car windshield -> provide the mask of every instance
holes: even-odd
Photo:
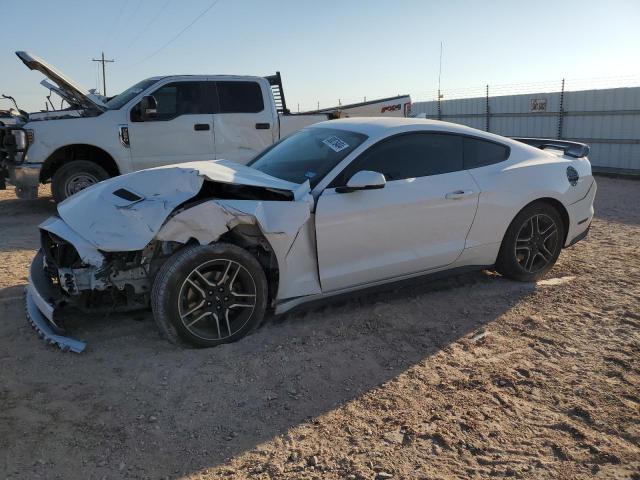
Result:
[[[278,142],[260,154],[249,163],[251,167],[275,177],[296,183],[301,184],[308,180],[313,187],[333,168],[350,153],[367,139],[366,135],[345,130],[328,128],[307,128],[294,133]]]
[[[160,79],[146,79],[134,85],[123,92],[110,99],[105,105],[111,110],[115,110],[119,109],[140,93],[145,90],[152,85],[156,83]]]

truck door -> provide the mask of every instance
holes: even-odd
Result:
[[[142,102],[131,108],[130,115],[129,131],[132,162],[134,170],[187,161],[214,159],[214,144],[213,115],[216,105],[216,96],[214,82],[203,81],[175,81],[161,86],[151,94],[155,101],[155,111],[141,112]]]
[[[235,80],[216,81],[219,106],[218,110],[214,115],[215,159],[226,159],[245,164],[261,151],[275,142],[276,126],[275,110],[270,100],[272,95],[271,90],[257,81]]]

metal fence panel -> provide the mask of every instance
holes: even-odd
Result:
[[[595,169],[640,172],[640,87],[578,91],[535,93],[489,97],[488,101],[489,109],[487,113],[487,97],[481,97],[444,100],[440,101],[440,119],[484,130],[488,127],[489,131],[500,135],[557,138],[571,139],[591,144],[590,160]],[[425,114],[427,118],[438,119],[438,101],[416,102],[412,105],[413,114]],[[545,103],[539,111],[532,111],[532,101]]]

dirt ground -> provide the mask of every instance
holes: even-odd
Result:
[[[205,479],[229,478],[352,479],[414,478],[435,479],[502,477],[546,479],[603,478],[640,479],[640,181],[598,177],[597,215],[589,239],[564,252],[546,280],[535,284],[516,284],[488,271],[366,295],[270,320],[262,328],[240,342],[208,350],[181,349],[159,338],[149,313],[82,319],[73,335],[89,342],[85,354],[63,353],[42,343],[25,321],[22,296],[29,263],[38,245],[37,224],[56,210],[49,198],[19,203],[8,190],[0,198],[0,479],[105,479],[128,478]]]

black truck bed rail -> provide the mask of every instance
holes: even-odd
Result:
[[[283,87],[281,75],[278,70],[274,75],[265,76],[264,78],[269,81],[271,88],[276,107],[278,113],[286,114],[290,113],[289,109],[287,108],[286,103]]]

